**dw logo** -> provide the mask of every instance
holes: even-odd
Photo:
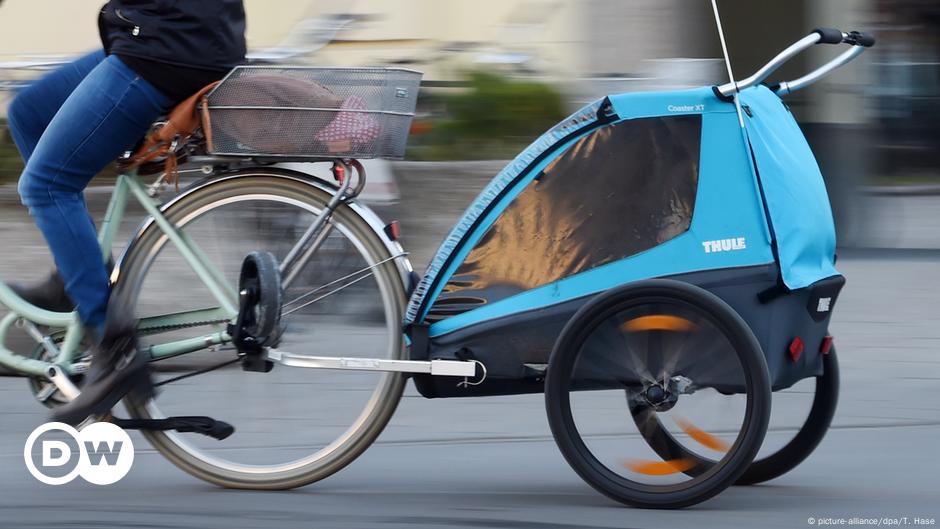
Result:
[[[93,485],[109,485],[118,482],[129,472],[134,460],[134,448],[129,435],[118,426],[105,422],[93,423],[79,431],[67,424],[54,422],[44,424],[35,429],[28,437],[24,449],[24,458],[27,469],[38,481],[50,485],[60,485],[72,482],[78,475]]]

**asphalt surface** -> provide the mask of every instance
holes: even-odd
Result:
[[[44,410],[31,400],[21,379],[0,378],[0,469],[0,527],[468,527],[472,528],[601,527],[807,527],[807,519],[869,517],[940,518],[937,440],[940,435],[940,357],[940,317],[933,302],[940,285],[940,256],[933,252],[871,252],[843,257],[839,267],[851,280],[837,308],[833,325],[842,363],[842,396],[833,429],[812,457],[793,472],[767,485],[730,488],[711,501],[683,511],[662,512],[624,508],[595,493],[566,466],[549,435],[540,396],[428,401],[408,392],[390,426],[375,445],[350,467],[325,481],[290,492],[250,492],[222,490],[196,480],[174,468],[135,436],[138,448],[134,469],[117,486],[97,487],[78,481],[59,487],[44,486],[29,476],[22,461],[22,445],[28,433],[44,419]],[[792,433],[797,414],[774,418],[768,442],[780,442]],[[272,445],[280,443],[278,431],[267,433]]]
[[[392,421],[377,443],[348,468],[324,481],[289,492],[229,491],[205,484],[174,468],[134,433],[138,456],[129,475],[117,485],[98,487],[80,481],[57,487],[40,484],[27,473],[22,454],[24,441],[32,429],[45,421],[45,410],[31,398],[23,379],[0,376],[0,527],[219,527],[479,528],[646,527],[692,528],[729,527],[810,527],[833,519],[876,518],[884,525],[894,520],[940,519],[940,465],[937,454],[940,425],[940,316],[936,301],[940,288],[940,251],[893,250],[843,251],[837,267],[849,280],[836,309],[832,326],[842,365],[842,394],[833,428],[813,456],[793,472],[766,485],[731,488],[706,503],[680,511],[653,511],[624,508],[593,491],[567,466],[550,436],[541,395],[425,401],[410,386]],[[792,435],[808,404],[805,384],[777,395],[767,446],[779,446]],[[315,438],[321,426],[310,423],[302,432],[273,423],[262,427],[237,424],[252,433],[251,440],[269,446],[276,455],[301,449],[296,439]],[[3,276],[37,277],[45,268],[41,247],[28,246],[4,257]],[[12,244],[31,236],[20,212],[4,207],[0,209],[0,237]],[[274,394],[257,404],[256,417],[276,403],[287,407],[272,420],[294,420],[293,413],[317,404]],[[193,383],[172,394],[211,406],[224,406],[224,394]],[[323,383],[299,379],[286,386],[293,396],[318,395]],[[369,333],[361,332],[342,346],[354,352]],[[219,372],[220,389],[238,373]]]

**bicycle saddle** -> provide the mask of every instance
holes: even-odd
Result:
[[[161,121],[157,123],[130,156],[118,161],[122,170],[139,169],[152,162],[163,160],[163,170],[167,173],[167,182],[175,182],[178,188],[177,160],[176,149],[187,142],[202,124],[206,105],[204,103],[208,93],[217,86],[218,81],[203,88],[179,104]],[[204,132],[207,136],[210,132],[207,127]]]

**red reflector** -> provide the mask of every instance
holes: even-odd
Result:
[[[804,350],[804,341],[799,337],[795,337],[788,347],[789,354],[793,362],[797,362],[800,358]]]
[[[337,163],[333,165],[332,171],[335,179],[341,184],[342,184],[345,178],[345,167]]]
[[[385,226],[385,232],[388,237],[393,241],[397,241],[400,236],[400,226],[399,221],[396,220],[391,222]]]
[[[823,340],[820,349],[821,354],[825,355],[829,354],[833,344],[834,337],[828,334]]]

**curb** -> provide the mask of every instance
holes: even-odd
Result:
[[[940,195],[940,184],[927,184],[925,185],[910,185],[888,186],[865,186],[861,188],[861,193],[865,195],[876,196],[935,196]]]

